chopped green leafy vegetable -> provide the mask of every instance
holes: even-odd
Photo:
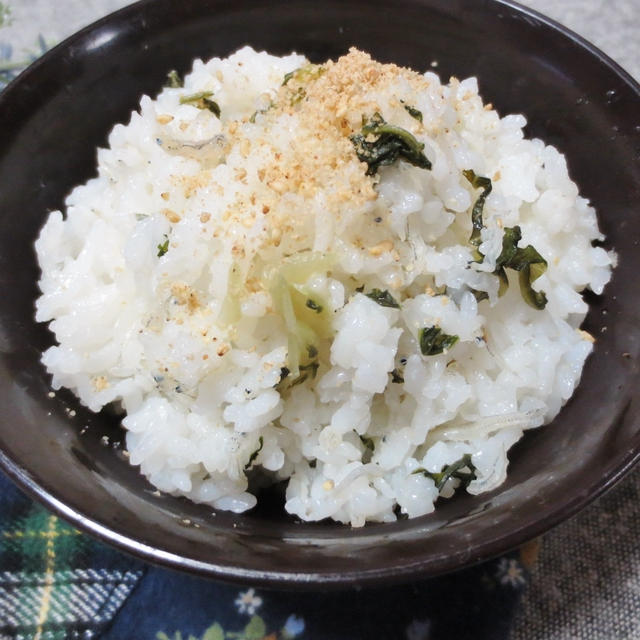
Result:
[[[168,236],[164,233],[165,241],[157,245],[157,249],[158,251],[156,256],[161,257],[167,253],[169,248],[169,240]]]
[[[256,450],[252,452],[247,463],[245,465],[244,469],[246,470],[250,468],[252,464],[256,459],[263,448],[264,442],[263,436],[259,436],[259,444]]]
[[[372,438],[366,436],[360,435],[359,436],[359,437],[362,443],[365,447],[366,449],[372,452],[375,450],[375,444]]]
[[[316,78],[323,74],[326,70],[322,65],[308,64],[285,74],[282,85],[283,86],[287,85],[292,79],[299,82],[305,82]]]
[[[170,88],[181,88],[184,86],[184,82],[177,71],[175,69],[169,71],[167,75],[166,81],[164,86]]]
[[[422,123],[423,121],[423,115],[421,111],[412,106],[405,104],[404,103],[404,107],[407,112],[415,119]]]
[[[434,482],[437,489],[441,490],[445,484],[450,478],[454,478],[460,480],[463,487],[467,487],[471,481],[477,478],[475,465],[471,461],[471,454],[465,454],[458,460],[449,465],[445,465],[439,473],[431,473],[422,468],[417,469],[412,472],[414,474],[422,473],[425,477],[431,478]],[[466,467],[467,471],[464,470]]]
[[[366,175],[375,175],[380,166],[390,165],[400,158],[415,166],[426,169],[431,169],[431,163],[423,152],[424,144],[419,142],[411,133],[404,129],[387,123],[377,111],[368,122],[363,122],[361,133],[352,135],[350,139],[354,146],[358,159],[368,165]],[[375,136],[375,140],[368,140],[368,136]]]
[[[323,305],[319,304],[309,297],[305,303],[308,308],[317,313],[321,313],[323,310]]]
[[[197,102],[205,98],[209,98],[213,95],[213,91],[203,91],[192,94],[186,95],[180,97],[179,102],[181,104],[188,104],[192,103]]]
[[[275,102],[271,101],[267,104],[269,105],[265,107],[257,110],[253,113],[249,119],[249,122],[253,124],[256,122],[256,119],[259,114],[264,114],[276,106]]]
[[[365,295],[380,305],[380,306],[392,308],[400,308],[399,304],[391,294],[386,290],[382,290],[375,288],[368,293],[364,294]]]
[[[519,281],[521,294],[526,303],[538,310],[542,310],[546,307],[547,299],[546,294],[542,291],[536,291],[532,288],[531,283],[540,276],[534,275],[535,265],[524,267],[519,274]]]
[[[395,368],[391,371],[392,383],[404,383],[404,378],[402,374],[398,368]]]
[[[211,111],[216,117],[220,118],[221,112],[219,105],[214,101],[209,98],[213,95],[213,91],[204,91],[180,97],[179,104],[191,104],[198,108]]]
[[[292,381],[289,384],[287,388],[291,388],[298,385],[303,383],[310,377],[311,379],[315,379],[317,372],[319,368],[319,363],[315,360],[305,365],[299,365],[299,369],[300,375]]]
[[[520,291],[524,300],[535,309],[541,310],[545,308],[547,301],[545,293],[535,291],[531,284],[547,270],[547,262],[532,245],[522,248],[518,248],[518,243],[521,239],[521,230],[519,226],[505,227],[503,237],[501,253],[497,259],[494,273],[500,280],[498,295],[502,296],[508,290],[509,282],[505,269],[510,268],[519,272]],[[474,247],[474,260],[481,263],[484,257],[477,249],[481,242],[481,231],[483,227],[483,211],[486,199],[492,190],[492,184],[489,178],[477,176],[473,170],[464,170],[463,174],[473,187],[483,189],[473,206],[472,213],[472,231],[469,241]],[[478,302],[489,297],[486,293],[471,289]]]
[[[519,272],[519,281],[521,294],[524,300],[535,309],[541,310],[545,308],[547,302],[546,293],[534,291],[531,284],[547,270],[547,262],[531,244],[521,249],[517,246],[522,237],[520,226],[505,227],[502,245],[502,250],[496,261],[496,269],[495,273],[501,279],[499,294],[503,294],[508,286],[508,279],[504,268],[510,268]]]
[[[293,106],[298,103],[306,97],[306,90],[302,87],[298,87],[291,98],[290,101],[291,106]]]
[[[481,231],[483,227],[483,211],[486,199],[492,190],[492,183],[490,179],[485,177],[477,176],[473,170],[463,170],[463,174],[470,183],[474,189],[483,188],[482,192],[478,197],[472,208],[472,232],[469,241],[473,246],[479,246],[481,242]]]
[[[517,245],[521,238],[521,230],[519,226],[515,226],[513,227],[505,227],[502,243],[502,250],[496,261],[497,266],[507,266],[514,257],[518,249]]]
[[[309,363],[304,365],[300,365],[300,370],[305,372],[308,371],[310,372],[311,378],[315,378],[317,374],[319,368],[319,364],[316,359],[315,361]]]
[[[214,101],[203,97],[202,103],[203,101],[204,107],[202,107],[207,109],[211,112],[219,119],[221,114],[220,106]]]
[[[458,342],[459,338],[457,335],[452,335],[444,334],[440,327],[434,326],[419,330],[418,336],[421,353],[426,356],[438,355],[449,350]]]
[[[489,299],[489,297],[488,292],[471,288],[468,290],[473,294],[475,298],[478,303],[482,301],[483,300]]]

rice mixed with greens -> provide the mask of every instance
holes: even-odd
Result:
[[[459,488],[475,494],[496,488],[506,478],[508,450],[527,430],[552,420],[571,395],[595,340],[579,327],[588,309],[580,293],[586,288],[601,294],[616,258],[592,241],[602,240],[594,211],[569,178],[565,159],[555,148],[523,137],[524,116],[503,116],[481,101],[475,78],[442,84],[436,75],[376,62],[355,48],[338,60],[315,66],[297,54],[279,58],[245,47],[226,59],[197,60],[184,80],[173,71],[158,98],[143,97],[129,124],[114,126],[107,149],[98,150],[98,176],[71,191],[64,213],[52,211],[35,245],[42,270],[36,320],[49,323],[57,342],[42,355],[54,388],[68,387],[94,412],[112,403],[123,410],[129,459],[160,491],[239,513],[257,504],[248,479],[287,480],[285,509],[305,521],[329,518],[355,526],[430,513],[438,497],[449,497]]]

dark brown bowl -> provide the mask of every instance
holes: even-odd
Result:
[[[640,270],[640,87],[609,59],[582,40],[534,12],[497,0],[356,0],[255,0],[231,3],[220,0],[145,0],[97,22],[42,57],[0,95],[0,464],[21,487],[75,525],[143,559],[216,578],[269,585],[311,587],[397,581],[454,570],[508,550],[560,523],[608,488],[630,468],[640,454],[638,361],[640,332],[638,277]],[[116,419],[110,413],[90,414],[66,391],[49,398],[49,379],[39,362],[40,352],[53,341],[46,327],[33,322],[38,272],[32,243],[49,210],[60,208],[69,189],[95,174],[95,147],[102,145],[115,122],[127,120],[142,93],[157,94],[169,68],[185,71],[194,57],[225,56],[246,43],[280,55],[296,49],[316,61],[338,56],[353,44],[380,58],[425,71],[436,60],[441,77],[478,75],[483,97],[503,113],[526,113],[529,133],[557,146],[568,158],[571,175],[598,211],[607,246],[617,250],[620,263],[603,297],[592,296],[586,328],[598,338],[577,392],[552,425],[529,433],[512,451],[509,478],[497,491],[476,497],[465,495],[441,504],[434,515],[355,530],[336,524],[301,524],[286,516],[277,490],[264,495],[259,508],[242,516],[219,512],[174,497],[158,497],[115,448],[100,443],[105,434],[115,443],[123,439]]]

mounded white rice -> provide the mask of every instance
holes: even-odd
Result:
[[[298,54],[279,58],[245,48],[224,60],[196,61],[182,88],[165,88],[155,101],[145,95],[128,125],[115,125],[107,148],[98,151],[98,176],[71,192],[65,214],[52,212],[35,245],[42,270],[36,319],[49,323],[58,343],[42,356],[55,388],[68,387],[94,412],[112,402],[122,405],[130,459],[159,490],[241,513],[257,501],[248,491],[247,468],[260,467],[277,479],[288,478],[286,509],[304,520],[330,518],[359,527],[367,521],[394,521],[399,511],[410,518],[431,512],[438,496],[451,496],[460,480],[450,478],[439,491],[432,476],[469,453],[476,476],[466,489],[474,494],[497,487],[506,476],[508,450],[526,430],[551,420],[574,391],[593,340],[578,328],[588,309],[579,292],[588,287],[600,294],[616,257],[591,243],[600,238],[595,213],[569,178],[564,157],[553,147],[523,137],[524,116],[500,116],[480,99],[475,78],[442,85],[437,76],[378,64],[356,50],[320,72]],[[430,171],[399,160],[370,177],[349,139],[374,112],[414,135],[433,164]],[[540,311],[525,304],[512,269],[508,292],[500,298],[495,267],[506,227],[521,226],[521,248],[531,243],[549,265],[532,287],[547,294],[547,307]],[[471,209],[480,192],[461,173],[470,169],[492,179],[493,189],[485,203],[480,264],[470,244]],[[448,352],[423,356],[418,343],[419,330],[433,326],[460,339]],[[220,118],[197,102],[180,103],[181,97],[208,90],[222,111]],[[384,307],[364,294],[388,289],[401,308]],[[407,104],[422,112],[422,124],[406,110]],[[282,87],[285,73],[305,67]],[[322,306],[321,312],[304,306],[305,298]],[[471,290],[489,295],[479,303]]]

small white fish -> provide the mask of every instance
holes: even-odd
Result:
[[[461,442],[484,438],[504,429],[520,429],[524,430],[540,426],[544,418],[544,410],[536,409],[523,412],[515,412],[484,417],[473,422],[448,424],[441,426],[429,433],[429,439],[435,437],[439,440],[447,440],[457,442]]]

